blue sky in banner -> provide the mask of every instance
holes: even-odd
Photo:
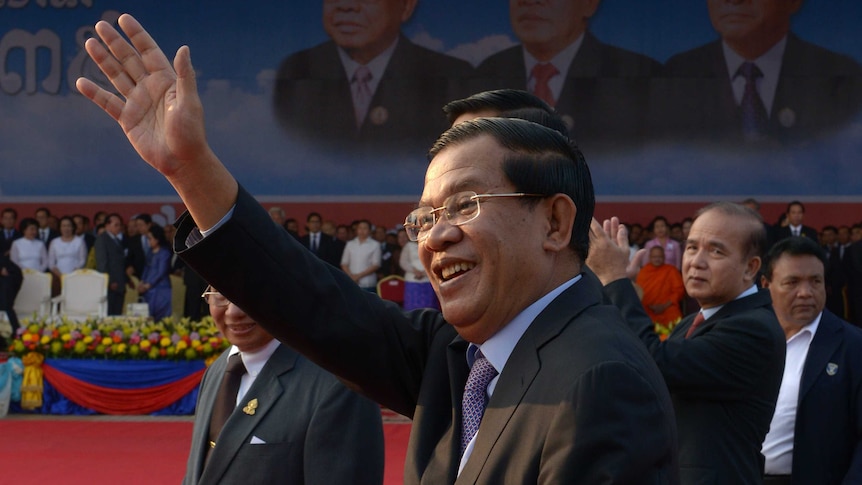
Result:
[[[285,55],[327,40],[320,21],[321,1],[233,2],[218,0],[147,1],[66,0],[64,8],[52,8],[57,0],[18,0],[22,8],[9,8],[14,2],[0,0],[0,38],[6,38],[15,28],[34,34],[43,28],[56,34],[62,45],[62,79],[58,92],[45,92],[39,77],[35,93],[0,88],[0,196],[137,196],[173,194],[170,186],[138,159],[114,123],[69,88],[71,79],[93,67],[79,61],[79,40],[98,19],[128,10],[141,20],[170,57],[183,42],[190,45],[204,101],[211,144],[243,184],[259,195],[319,195],[414,196],[420,192],[425,161],[421,153],[411,160],[350,159],[309,146],[303,140],[289,138],[274,125],[270,108],[273,72]],[[858,122],[828,140],[811,143],[791,152],[719,153],[676,146],[654,146],[599,160],[589,158],[599,195],[670,196],[746,194],[767,195],[856,196],[859,192],[857,179],[844,174],[859,173],[857,155],[862,152],[862,126]],[[706,14],[706,0],[604,0],[590,27],[601,40],[663,60],[675,53],[697,46],[716,38]],[[509,24],[506,1],[422,0],[405,32],[414,42],[475,62],[516,42]],[[807,40],[862,61],[861,2],[857,0],[807,0],[794,19],[794,31]],[[10,51],[6,60],[6,71],[24,72],[22,53]],[[44,53],[38,55],[40,74],[50,60]]]

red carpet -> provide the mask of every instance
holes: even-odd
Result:
[[[0,420],[0,484],[22,484],[41,483],[71,485],[96,485],[101,484],[146,485],[180,483],[184,474],[192,429],[191,418],[161,418],[139,417],[129,418],[13,416]],[[405,454],[410,428],[410,424],[385,424],[384,428],[386,443],[385,485],[394,485],[402,483]]]

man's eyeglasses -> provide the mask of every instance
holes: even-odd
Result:
[[[211,287],[206,290],[208,291],[203,292],[201,296],[206,303],[213,306],[220,307],[227,307],[231,302],[219,292],[214,290]]]
[[[479,217],[481,206],[479,200],[493,198],[546,197],[540,194],[518,193],[486,194],[478,194],[472,191],[465,191],[454,194],[446,199],[441,207],[436,208],[428,207],[421,207],[411,212],[407,217],[404,225],[408,238],[412,241],[423,241],[437,222],[441,219],[439,214],[443,214],[451,225],[457,226],[465,224]]]

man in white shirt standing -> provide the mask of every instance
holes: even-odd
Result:
[[[381,264],[381,253],[380,244],[375,240],[370,238],[371,226],[370,222],[366,220],[360,220],[356,225],[356,232],[357,236],[346,244],[341,261],[341,268],[362,288],[372,292],[376,291],[377,278],[376,273]]]
[[[765,457],[765,485],[862,483],[862,332],[823,308],[826,299],[825,280],[826,255],[816,243],[806,238],[794,237],[779,242],[771,249],[762,283],[770,292],[776,314],[787,339],[786,363],[775,412],[762,451]]]

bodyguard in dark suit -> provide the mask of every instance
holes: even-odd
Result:
[[[311,138],[329,147],[341,145],[346,149],[369,148],[373,151],[403,149],[411,155],[423,152],[446,127],[444,119],[434,115],[446,101],[465,95],[464,82],[473,71],[468,63],[416,45],[400,33],[401,24],[410,18],[418,0],[384,0],[379,2],[323,2],[323,22],[330,41],[292,55],[283,61],[278,70],[275,87],[274,108],[279,120],[291,134]]]
[[[806,238],[816,242],[818,241],[818,231],[812,227],[803,225],[805,208],[802,202],[795,200],[788,204],[786,212],[788,224],[785,226],[780,226],[773,229],[774,242],[780,241],[791,236],[797,236]]]
[[[708,0],[711,23],[722,39],[671,57],[666,63],[663,82],[658,83],[654,101],[657,125],[678,137],[692,137],[728,143],[744,141],[774,143],[791,143],[807,140],[842,127],[856,116],[862,106],[862,65],[850,58],[807,42],[790,32],[790,18],[802,4],[803,0],[759,0],[743,2],[726,0]]]
[[[660,340],[642,306],[626,273],[629,251],[627,235],[616,220],[606,221],[604,229],[595,221],[593,246],[588,264],[605,285],[604,296],[620,308],[628,325],[642,340],[660,368],[672,396],[679,430],[681,483],[691,485],[706,483],[732,485],[761,483],[763,470],[761,445],[770,425],[781,381],[785,355],[784,337],[771,306],[768,292],[758,290],[754,283],[760,264],[765,237],[759,216],[748,208],[731,203],[717,203],[700,210],[691,228],[683,255],[683,277],[687,292],[701,307],[700,312],[683,319],[665,342]]]
[[[603,43],[587,30],[589,20],[600,2],[571,1],[561,2],[540,2],[513,0],[510,4],[510,20],[514,31],[522,44],[492,55],[481,63],[477,69],[480,90],[503,88],[525,89],[545,100],[568,123],[575,141],[589,148],[601,146],[603,141],[609,146],[642,143],[645,131],[650,78],[659,72],[661,64],[648,57]]]
[[[321,232],[322,218],[320,214],[316,212],[308,213],[306,224],[306,234],[300,237],[300,242],[313,253],[321,259],[338,268],[340,266],[343,247],[337,245],[332,237]]]
[[[333,376],[276,340],[242,310],[215,291],[208,291],[206,296],[214,321],[221,332],[233,345],[208,368],[202,380],[195,412],[195,420],[184,485],[231,483],[312,484],[381,484],[383,480],[384,448],[380,407],[349,390]],[[242,362],[241,377],[229,400],[231,404],[227,411],[219,409],[220,396],[227,393],[222,387],[229,359],[238,359]],[[227,412],[226,421],[222,422],[217,417]]]
[[[127,280],[126,269],[126,251],[122,241],[118,238],[123,228],[123,220],[119,214],[113,213],[106,218],[105,231],[96,238],[95,247],[96,267],[97,271],[108,274],[108,315],[122,315]]]
[[[762,285],[770,291],[775,311],[787,339],[787,356],[785,370],[775,413],[764,446],[766,483],[811,484],[836,485],[862,482],[862,331],[824,309],[826,298],[825,275],[826,256],[816,243],[804,238],[789,238],[778,242],[771,250]]]
[[[14,339],[17,331],[20,326],[17,314],[14,309],[14,303],[23,281],[23,275],[21,269],[4,254],[0,254],[0,311],[6,312],[9,321],[12,329],[12,338]],[[2,337],[0,337],[0,343],[4,343]],[[3,345],[0,349],[6,349]]]
[[[15,228],[17,220],[17,211],[12,208],[5,208],[2,212],[2,219],[0,219],[2,223],[2,227],[0,227],[0,255],[8,256],[11,248],[12,242],[22,236],[19,230]]]

